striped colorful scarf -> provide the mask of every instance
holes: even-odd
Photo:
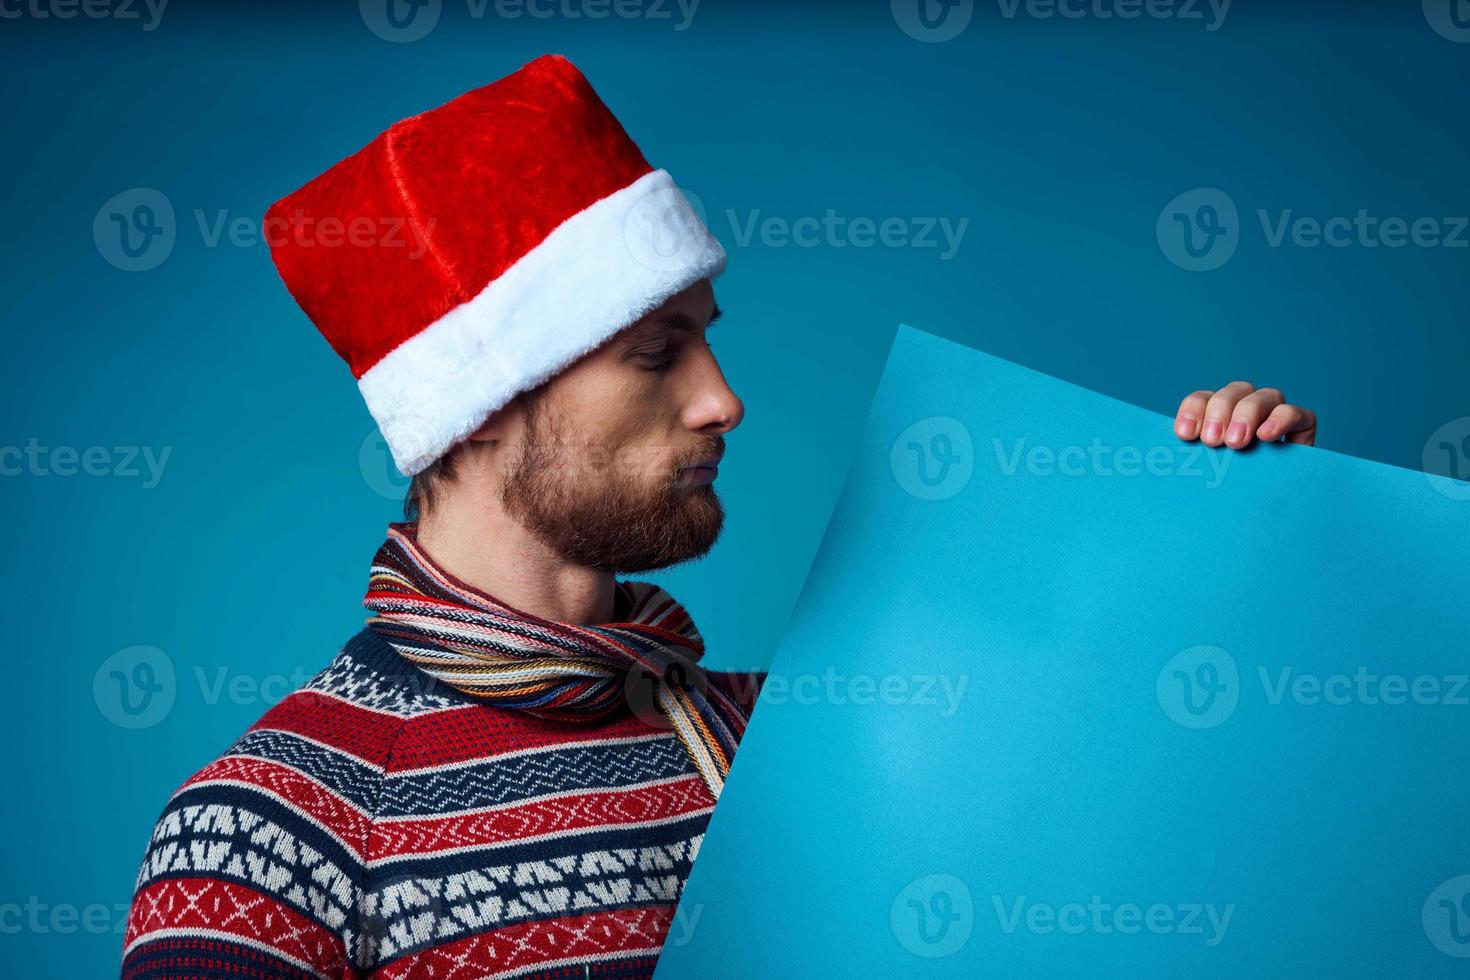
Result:
[[[649,692],[648,699],[677,734],[712,794],[718,798],[747,720],[738,705],[710,683],[699,663],[705,643],[684,608],[658,586],[646,582],[616,581],[615,616],[625,620],[590,627],[549,621],[516,609],[456,579],[437,566],[416,544],[416,523],[394,523],[374,559],[364,605],[377,614],[366,620],[408,660],[437,680],[489,704],[558,719],[599,719],[627,707],[628,695]]]

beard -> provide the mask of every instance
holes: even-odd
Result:
[[[568,428],[537,399],[527,405],[527,427],[520,454],[510,466],[501,485],[501,501],[507,511],[569,562],[615,574],[657,570],[701,557],[711,549],[721,533],[725,514],[713,484],[692,485],[681,483],[678,468],[723,450],[723,438],[703,441],[669,462],[650,458],[647,465],[625,465],[630,460],[595,444],[568,442],[564,437]]]

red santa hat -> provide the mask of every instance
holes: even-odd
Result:
[[[654,170],[578,69],[563,57],[547,55],[500,80],[390,127],[365,147],[271,207],[264,224],[277,270],[296,301],[349,366],[401,472],[409,476],[424,469],[520,392],[534,388],[690,284],[722,273],[726,254],[665,170]]]

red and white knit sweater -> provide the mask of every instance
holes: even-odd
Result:
[[[553,721],[480,703],[422,673],[369,626],[352,639],[324,672],[266,713],[229,751],[196,774],[173,796],[156,827],[142,866],[125,936],[124,979],[227,977],[635,978],[649,976],[666,938],[684,934],[674,910],[715,802],[676,735],[625,711],[599,721]],[[750,711],[760,676],[710,673],[710,679]]]

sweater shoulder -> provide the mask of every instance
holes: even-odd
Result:
[[[429,717],[462,713],[467,706],[462,695],[445,687],[404,659],[369,627],[350,639],[321,673],[269,709],[220,758],[197,774],[185,788],[215,784],[220,779],[294,806],[358,851],[377,810],[382,781],[406,735]]]
[[[465,698],[401,657],[370,625],[349,639],[330,664],[293,695],[326,695],[357,707],[404,719],[465,704]]]
[[[359,932],[356,923],[372,828],[396,747],[415,721],[464,708],[464,700],[453,691],[436,690],[431,678],[400,658],[377,634],[365,630],[350,639],[319,674],[273,706],[224,752],[189,778],[170,798],[153,830],[139,871],[126,945],[132,963],[148,964],[220,935],[222,922],[241,926],[241,942],[265,948],[310,972],[339,970],[355,955]],[[252,917],[225,915],[232,908],[249,908],[273,923],[289,925],[283,935],[303,946],[277,949],[268,931]],[[206,893],[221,915],[195,919],[198,906],[179,897]]]
[[[279,772],[285,768],[344,800],[369,821],[374,814],[378,787],[400,741],[417,720],[465,708],[464,698],[407,662],[369,628],[349,640],[326,667],[299,689],[267,710],[211,767],[251,773]],[[297,804],[308,787],[294,786],[286,796]],[[208,766],[194,780],[210,773]]]

